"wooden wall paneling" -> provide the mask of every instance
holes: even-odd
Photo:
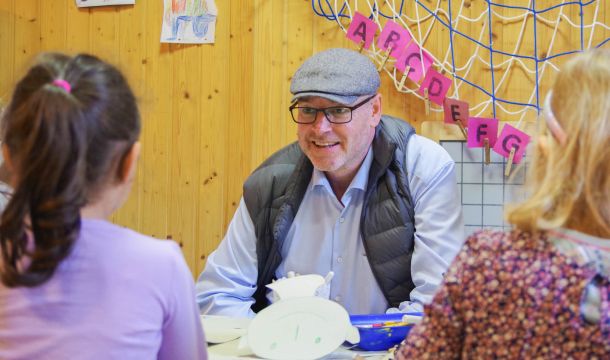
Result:
[[[311,2],[307,0],[289,1],[286,4],[286,29],[285,29],[287,49],[286,54],[286,69],[283,94],[285,99],[282,103],[282,120],[286,125],[286,143],[290,143],[297,140],[297,125],[293,121],[288,111],[291,102],[292,96],[290,92],[290,84],[293,76],[296,71],[301,65],[305,59],[309,58],[313,53],[313,18],[305,15],[308,9],[311,13]]]
[[[507,17],[513,17],[523,14],[523,11],[512,9],[492,6],[493,13],[491,22],[492,38],[492,48],[496,51],[503,51],[509,53],[516,52],[520,54],[525,54],[525,51],[533,51],[533,41],[527,41],[533,37],[533,17],[528,16],[523,30],[531,36],[524,37],[519,44],[515,35],[516,28],[521,29],[524,20],[516,21],[509,24],[505,22],[500,16]],[[513,61],[506,65],[502,65],[509,57],[494,51],[493,58],[494,74],[494,84],[492,88],[491,78],[492,72],[489,67],[484,67],[480,72],[483,78],[488,80],[485,84],[485,89],[491,93],[495,92],[496,98],[508,99],[505,95],[504,90],[507,86],[516,85],[523,89],[521,82],[535,81],[535,76],[529,76],[525,68],[535,69],[535,62],[525,59],[521,59],[526,67],[521,67],[519,62]],[[500,120],[506,119],[506,114],[501,107],[510,108],[510,105],[496,101],[495,109],[496,113],[495,117]],[[493,117],[493,104],[489,104],[484,114],[485,117]],[[489,38],[488,29],[484,29],[486,30],[484,45],[489,43]],[[485,49],[485,60],[489,63],[489,52]],[[523,100],[527,99],[528,95],[522,91],[520,95]],[[486,97],[479,93],[478,99],[483,99]],[[503,77],[504,73],[508,76]]]
[[[555,27],[555,23],[547,23],[539,20],[536,25],[537,41],[537,47],[536,56],[540,59],[547,57],[550,53],[550,47]],[[530,100],[531,93],[535,86],[536,76],[531,74],[528,82],[525,81],[521,82],[522,85],[529,84],[521,87],[516,84],[507,83],[503,90],[503,95],[506,97],[520,95],[516,97],[519,101],[528,101],[531,103],[536,104],[535,94]],[[539,98],[540,106],[543,106],[544,97],[552,84],[557,73],[548,63],[538,63]],[[538,18],[541,15],[546,19],[555,21],[559,15],[559,9],[538,14]],[[537,117],[537,111],[531,108],[523,117],[524,121],[535,121]],[[550,7],[557,4],[552,0],[536,3],[537,7]],[[509,116],[505,119],[519,120],[519,116]],[[514,111],[519,111],[518,106],[507,106]],[[556,49],[562,46],[554,41],[553,48]],[[499,43],[502,44],[508,39],[499,39]],[[522,70],[519,75],[524,76]],[[508,32],[504,31],[506,37]]]
[[[381,75],[382,84],[380,90],[382,97],[382,110],[384,114],[395,116],[404,120],[411,124],[419,132],[420,122],[434,115],[432,111],[430,115],[425,116],[424,102],[412,94],[399,91],[396,87],[393,77],[400,80],[402,73],[395,69],[396,60],[391,57],[385,67],[385,71]],[[413,19],[415,16],[415,9],[418,5],[414,2],[406,3],[403,12]],[[387,2],[383,2],[380,6],[380,11],[387,15],[394,14]],[[419,85],[407,78],[405,81],[404,86],[410,90],[417,89]],[[419,32],[416,27],[411,27],[410,29],[414,36],[419,41]],[[422,33],[425,32],[427,22],[422,24]],[[394,20],[403,26],[405,25],[398,19]],[[377,37],[381,34],[381,30],[378,30]],[[384,25],[387,20],[381,20]]]
[[[489,70],[486,66],[484,62],[489,63],[490,55],[489,51],[484,47],[474,43],[471,40],[464,38],[463,43],[465,47],[456,48],[457,56],[462,59],[462,63],[466,65],[468,61],[471,61],[471,65],[465,69],[466,79],[471,82],[478,85],[487,92],[491,93],[491,81],[488,81]],[[465,28],[466,34],[475,39],[485,46],[489,46],[489,23],[487,15],[485,13],[479,22],[469,22]],[[481,90],[477,89],[464,82],[463,88],[470,88],[470,99],[469,103],[473,106],[481,103],[480,99],[490,100]],[[470,8],[470,18],[477,18],[481,13],[482,9],[486,8],[487,4],[480,2],[472,4]],[[479,116],[487,117],[491,115],[492,105],[490,101],[488,104],[480,106],[476,111]],[[475,59],[470,58],[476,55]]]
[[[159,238],[166,238],[169,234],[169,199],[173,190],[170,186],[171,143],[172,131],[173,98],[172,87],[174,57],[169,52],[170,44],[159,44],[163,7],[163,1],[150,1],[146,3],[145,16],[146,21],[144,34],[145,50],[141,60],[143,66],[146,85],[141,96],[140,107],[143,115],[141,140],[142,146],[142,155],[140,159],[141,218],[140,223],[142,231],[147,234]]]
[[[132,89],[138,98],[142,96],[145,88],[145,79],[144,66],[142,63],[142,58],[146,50],[146,45],[144,41],[146,28],[146,3],[141,6],[129,6],[121,9],[117,14],[119,27],[121,30],[118,35],[119,47],[119,65],[124,74],[127,78]],[[136,177],[133,183],[130,195],[127,201],[115,214],[114,219],[117,223],[128,224],[136,230],[141,231],[141,221],[143,213],[141,207],[142,179],[142,167],[138,165]]]
[[[288,68],[288,59],[290,47],[289,44],[289,33],[288,29],[295,25],[289,22],[289,6],[290,0],[286,0],[282,9],[281,21],[277,18],[274,22],[281,35],[281,42],[277,45],[281,45],[281,62],[278,70],[280,71],[279,94],[280,97],[273,99],[276,107],[278,107],[278,117],[272,121],[272,129],[277,128],[278,132],[272,132],[275,137],[273,143],[278,144],[277,149],[278,149],[296,140],[295,131],[296,127],[293,125],[287,110],[290,104],[291,96],[289,88],[290,84],[290,79],[291,74]],[[273,127],[273,122],[278,125]]]
[[[488,74],[488,70],[484,70],[485,66],[482,61],[489,62],[490,55],[487,49],[476,44],[462,35],[456,34],[454,38],[454,52],[456,67],[464,69],[457,72],[469,82],[477,84],[487,91],[491,92],[491,84],[484,81]],[[485,45],[489,45],[489,31],[487,14],[475,22],[464,19],[460,19],[457,29],[463,34]],[[474,108],[484,96],[482,91],[473,87],[465,82],[461,82],[459,92],[459,98],[468,102],[473,109],[471,111],[472,115],[484,116],[488,116],[491,108],[491,105]],[[483,2],[471,2],[471,7],[461,7],[461,15],[470,19],[477,19],[486,8],[487,4]]]
[[[40,51],[40,14],[38,1],[34,0],[27,0],[19,1],[15,0],[14,6],[15,16],[15,41],[13,50],[14,52],[14,63],[15,81],[23,76],[31,64],[35,56]]]
[[[597,16],[602,15],[603,17],[605,10],[601,3],[597,3],[583,12],[584,22],[590,24],[595,16],[595,15],[597,9]],[[593,28],[586,28],[584,31],[584,41],[585,47],[588,46],[591,35],[593,35],[593,40],[598,39],[598,41],[591,41],[591,45],[596,44],[603,40],[601,37],[602,33],[599,28],[593,30]]]
[[[255,9],[254,2],[250,0],[237,0],[230,2],[230,17],[229,56],[228,60],[229,66],[228,81],[229,93],[224,95],[230,97],[229,107],[226,111],[228,124],[225,135],[225,168],[226,172],[221,179],[225,184],[225,197],[222,231],[223,235],[239,203],[242,193],[243,182],[247,176],[257,164],[253,164],[251,155],[254,144],[253,133],[254,125],[253,108],[255,100],[264,93],[258,86],[254,86],[254,15]],[[205,245],[215,247],[213,243]]]
[[[585,13],[585,22],[590,24],[594,16],[597,11],[597,21],[607,25],[610,21],[610,8],[607,1],[600,1],[595,5],[597,10],[593,10],[588,13],[590,14]],[[592,47],[599,44],[606,39],[610,38],[610,28],[605,28],[599,25],[595,27],[592,40],[590,43]],[[587,39],[591,36],[590,32],[594,30],[592,28],[585,33],[586,35],[585,39]],[[604,46],[606,48],[610,48],[610,42],[606,42]],[[587,41],[585,45],[589,44]]]
[[[419,131],[419,124],[420,120],[418,116],[424,114],[424,103],[412,94],[403,93],[396,88],[395,83],[390,74],[399,79],[402,77],[402,73],[395,69],[396,60],[391,59],[385,68],[388,69],[381,74],[382,85],[380,91],[382,95],[382,112],[386,114],[398,117],[408,122]],[[411,89],[415,89],[419,85],[406,78],[404,87]],[[415,17],[413,9],[417,5],[413,2],[409,4],[404,4],[410,9],[406,12],[411,17]],[[387,2],[381,5],[381,10],[386,14],[392,14],[392,10],[389,7]],[[416,37],[417,35],[416,29],[411,29]],[[378,30],[377,37],[380,35],[381,30]],[[410,116],[405,116],[405,114],[410,114]]]
[[[101,58],[114,64],[118,64],[119,60],[119,41],[120,25],[118,17],[118,12],[128,10],[122,10],[117,7],[94,7],[89,9],[91,18],[89,31],[90,51]]]
[[[201,129],[199,135],[199,145],[193,150],[198,152],[199,160],[197,168],[199,172],[199,181],[195,184],[196,192],[193,201],[197,202],[199,207],[198,215],[196,219],[198,230],[195,235],[194,254],[194,266],[192,270],[196,277],[203,268],[207,255],[216,248],[224,233],[224,210],[226,206],[224,179],[227,177],[228,167],[236,165],[227,163],[225,147],[232,145],[233,137],[228,137],[232,117],[241,111],[231,105],[230,85],[227,80],[231,71],[229,60],[231,47],[230,42],[231,23],[230,19],[233,15],[230,2],[217,2],[218,12],[222,16],[216,23],[216,36],[214,45],[199,45],[200,55],[199,60],[203,66],[198,79],[202,89],[195,100],[200,105],[196,118],[197,124]]]
[[[41,46],[40,50],[45,51],[57,51],[65,49],[67,30],[67,8],[68,4],[64,1],[40,1],[40,14],[41,34],[40,36]]]
[[[173,70],[172,99],[174,103],[171,120],[170,186],[169,217],[169,233],[173,239],[179,243],[183,250],[187,263],[191,269],[195,269],[195,239],[198,229],[199,205],[196,200],[199,194],[200,144],[201,119],[200,110],[203,98],[201,90],[201,76],[202,72],[201,49],[196,45],[171,44],[170,50],[174,58]]]
[[[465,69],[459,70],[466,66],[471,56],[475,55],[475,45],[459,33],[467,34],[471,37],[478,40],[484,26],[480,23],[474,23],[466,20],[464,17],[472,19],[478,17],[477,10],[472,2],[470,7],[462,6],[462,3],[453,1],[452,4],[452,18],[456,31],[453,35],[453,43],[454,49],[453,56],[453,60],[449,59],[449,62],[455,63],[456,73],[463,78],[467,79],[473,75]],[[450,92],[451,96],[468,102],[472,106],[476,105],[474,99],[479,91],[466,83],[455,78]],[[478,60],[474,60],[478,65]],[[485,40],[484,36],[481,40]]]
[[[395,69],[395,59],[390,58],[386,64],[383,72],[380,73],[381,80],[380,93],[382,96],[382,112],[385,114],[395,116],[408,122],[417,129],[417,117],[408,117],[404,116],[405,110],[415,107],[423,111],[423,107],[418,99],[412,95],[403,93],[397,90],[392,77],[401,79],[402,73]],[[394,3],[383,2],[378,4],[380,12],[388,16],[394,13],[391,7]],[[370,10],[367,4],[360,2],[359,10],[369,14]],[[412,83],[407,79],[404,86],[412,88],[417,85]],[[380,20],[383,26],[388,21],[380,15]],[[405,8],[413,7],[415,2],[404,4]],[[354,49],[359,47],[350,40],[350,47]],[[376,57],[369,53],[370,57],[380,62],[381,57]],[[414,14],[411,9],[406,11],[412,18]],[[378,38],[382,29],[378,29],[375,37]],[[404,26],[398,18],[393,20]]]
[[[12,88],[16,80],[15,67],[15,18],[15,0],[5,0],[0,3],[0,49],[4,49],[0,53],[0,110],[9,102]]]
[[[308,0],[302,0],[300,1],[288,1],[286,13],[287,23],[286,30],[288,50],[287,51],[287,67],[286,69],[288,76],[286,80],[288,86],[287,91],[289,96],[288,101],[290,104],[291,96],[289,86],[292,77],[295,71],[299,68],[303,61],[313,54],[313,44],[314,40],[313,35],[314,17],[306,15],[311,12],[311,2]],[[288,112],[286,111],[289,120],[291,121]]]
[[[428,39],[424,44],[424,48],[431,47],[435,48],[436,55],[439,62],[443,62],[445,58],[450,52],[449,29],[440,22],[449,23],[449,18],[443,12],[436,12],[439,19],[433,18],[429,21],[429,27],[425,27],[426,31],[429,31]],[[431,110],[428,116],[425,113],[425,103],[417,98],[417,102],[420,106],[420,118],[417,118],[416,129],[420,129],[422,121],[433,120],[442,121],[443,117],[442,106],[432,103],[430,104]],[[446,3],[439,3],[438,6],[448,14],[448,2]],[[436,66],[435,69],[445,75],[451,77],[450,73],[446,72],[441,66]]]
[[[314,53],[330,48],[339,47],[344,47],[353,49],[357,49],[357,47],[353,42],[346,38],[345,34],[336,22],[323,17],[314,15],[313,38],[313,47]],[[311,2],[304,3],[304,6],[303,14],[306,10],[313,15],[313,11],[311,6]],[[349,22],[343,22],[344,26],[349,26]],[[325,6],[326,12],[330,14],[330,10]]]
[[[282,105],[285,68],[283,62],[285,58],[285,47],[282,42],[284,27],[283,19],[285,12],[286,0],[278,1],[255,0],[254,23],[254,68],[253,89],[254,93],[253,102],[253,137],[252,160],[253,164],[260,164],[266,157],[286,143],[283,137],[285,126],[283,122]]]
[[[438,55],[440,61],[444,61],[446,57],[445,66],[451,70],[454,64],[459,75],[465,76],[465,72],[457,69],[464,66],[472,52],[470,52],[469,43],[466,39],[457,32],[453,32],[453,40],[454,52],[452,53],[449,46]],[[463,19],[462,16],[470,17],[474,13],[472,7],[463,7],[461,3],[453,1],[451,11],[452,22],[457,31],[471,35],[471,23]],[[466,100],[471,89],[463,83],[456,79],[452,79],[453,81],[448,93],[449,97]],[[422,113],[425,113],[424,105],[422,101],[417,98],[417,102],[420,107]],[[449,39],[449,34],[446,35]],[[412,113],[408,111],[406,113]]]
[[[494,56],[494,72],[496,88],[496,97],[515,102],[536,104],[536,68],[538,64],[538,75],[541,81],[553,74],[549,69],[542,73],[542,64],[531,59],[521,58],[521,62],[513,60],[507,63],[510,57],[496,52]],[[536,31],[534,31],[534,17],[528,15],[525,27],[523,18],[515,22],[505,21],[496,17],[493,24],[494,49],[503,51],[507,53],[516,53],[520,55],[535,54],[539,57],[545,52],[544,48],[550,40],[548,28],[539,21],[536,22]],[[524,113],[512,114],[521,111],[524,107],[497,101],[496,112],[496,118],[506,121],[531,120],[536,118],[536,111],[529,110]],[[505,8],[494,9],[503,16],[509,18],[521,15],[524,12]],[[523,27],[524,35],[521,42],[516,35]],[[544,16],[557,17],[548,13]],[[487,76],[491,75],[490,71],[486,71]],[[537,42],[533,41],[537,36]],[[491,118],[491,107],[489,114]]]
[[[66,4],[66,41],[62,50],[72,54],[83,53],[90,53],[90,24],[92,16],[90,10],[87,8],[80,8],[76,7],[74,1],[63,0]]]

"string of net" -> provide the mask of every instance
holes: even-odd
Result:
[[[453,80],[453,85],[447,97],[461,99],[460,94],[465,86],[469,86],[484,94],[475,98],[480,99],[476,104],[472,99],[463,99],[469,102],[471,116],[480,116],[491,112],[496,119],[500,112],[519,118],[518,128],[528,111],[540,112],[542,103],[541,82],[547,71],[559,71],[558,60],[571,54],[593,47],[600,47],[610,42],[609,36],[594,44],[595,35],[606,35],[610,27],[599,20],[604,0],[577,1],[562,1],[547,7],[537,7],[535,0],[523,1],[524,5],[508,5],[488,0],[484,1],[477,16],[468,15],[473,0],[452,1],[388,0],[384,1],[312,0],[311,5],[315,14],[335,22],[345,33],[355,12],[359,12],[375,21],[381,31],[387,18],[402,25],[421,48],[426,49],[426,44],[434,28],[440,26],[447,30],[449,46],[443,51],[426,51],[433,57],[435,68]],[[500,90],[511,74],[517,67],[532,77],[533,87],[524,101],[512,99],[507,91],[500,94]],[[508,51],[494,46],[494,22],[516,28],[513,48]],[[579,33],[580,41],[570,49],[561,51],[554,49],[562,21]],[[394,82],[396,90],[422,99],[415,86],[400,87],[401,74],[392,66],[385,66],[385,71]],[[487,88],[470,79],[477,62],[489,73],[491,86]],[[367,54],[377,63],[381,63],[387,55],[373,43]],[[458,63],[458,59],[464,59],[463,49],[456,45],[456,39],[464,40],[476,46],[463,62]],[[551,30],[549,43],[538,44],[540,27]],[[528,36],[533,38],[533,49],[525,54],[520,50]],[[567,14],[569,6],[578,7],[577,21]],[[461,31],[461,27],[473,29],[477,26],[460,26],[465,23],[478,24],[481,30],[468,32]],[[533,33],[525,30],[529,21],[533,22]],[[592,14],[586,24],[583,14],[585,10]],[[494,55],[508,58],[499,62],[494,62]],[[433,106],[432,111],[441,112],[442,108]],[[504,11],[518,14],[510,16],[504,15]]]

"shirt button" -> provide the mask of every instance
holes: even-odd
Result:
[[[337,302],[340,302],[341,300],[341,296],[337,296],[333,299]]]
[[[343,261],[342,257],[338,257],[337,260],[338,263],[342,263]]]
[[[344,223],[345,219],[344,217],[341,217],[339,220],[340,223]]]

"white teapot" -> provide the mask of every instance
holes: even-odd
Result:
[[[316,296],[328,299],[330,294],[330,284],[334,274],[331,270],[324,278],[320,275],[316,274],[298,275],[291,271],[289,271],[286,278],[281,278],[265,286],[271,290],[272,290],[267,296],[268,300],[272,303],[276,302],[281,299],[286,299],[295,297],[312,296]]]

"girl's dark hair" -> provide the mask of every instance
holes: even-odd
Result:
[[[9,151],[16,184],[11,198],[2,215],[0,225],[0,274],[2,282],[9,287],[41,285],[51,277],[61,261],[68,256],[80,230],[80,209],[95,198],[97,192],[111,181],[117,181],[118,167],[131,146],[137,141],[140,131],[140,119],[135,98],[126,80],[116,68],[93,56],[83,54],[72,57],[60,54],[43,54],[16,87],[11,100],[2,118],[2,138]],[[65,80],[71,88],[56,85],[57,80]]]

